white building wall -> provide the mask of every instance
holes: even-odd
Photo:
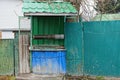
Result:
[[[14,39],[14,33],[10,31],[6,31],[2,32],[1,40],[2,39]]]
[[[0,0],[0,32],[1,30],[2,31],[2,35],[0,36],[2,36],[1,39],[13,39],[14,37],[14,33],[11,31],[7,31],[7,30],[12,30],[19,29],[19,18],[21,18],[20,23],[20,28],[24,29],[28,29],[29,31],[30,27],[30,19],[21,17],[18,16],[23,16],[22,8],[22,4],[23,4],[22,0]],[[2,30],[6,30],[6,31],[3,31]]]
[[[7,29],[18,28],[19,24],[18,16],[19,18],[19,16],[23,16],[22,9],[22,1],[20,0],[0,0],[0,29]]]

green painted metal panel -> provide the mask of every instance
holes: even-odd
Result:
[[[23,9],[22,7],[23,12],[30,12],[34,13],[38,12],[47,13],[56,13],[54,14],[62,13],[77,13],[77,9],[76,11],[75,6],[74,8],[70,2],[54,2],[50,3],[46,2],[32,2],[34,3],[30,2],[28,3],[23,3]]]
[[[18,60],[19,62],[19,44],[18,46],[19,42],[19,39],[18,41],[19,36],[19,32],[15,32],[14,36],[15,34],[14,43],[14,48],[15,56],[14,54],[15,58],[15,74],[18,74],[19,70],[19,66],[18,66],[19,64]]]
[[[35,16],[37,17],[32,17],[32,36],[37,35],[49,35],[60,34],[64,34],[64,17],[53,17],[47,16],[49,17],[45,16],[40,16],[42,17],[38,16]],[[43,39],[39,40],[33,39],[32,42],[33,45],[44,45],[42,44],[47,45],[64,45],[64,40],[60,40],[48,39]]]
[[[0,75],[13,75],[14,73],[14,50],[13,52],[14,46],[13,48],[14,45],[13,40],[0,40]]]
[[[120,75],[120,21],[104,21],[100,22],[85,22],[84,25],[84,63],[85,61],[84,65],[84,69],[85,73],[89,75],[102,76],[110,76],[117,77],[115,76],[119,77]]]
[[[80,23],[65,23],[65,47],[67,51],[67,57],[66,55],[67,63],[67,74],[72,75],[79,76],[77,75],[82,75],[83,69],[83,62],[82,55],[83,57],[82,52],[82,25],[81,27]]]

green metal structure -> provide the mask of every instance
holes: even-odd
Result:
[[[67,63],[67,72],[69,75],[80,76],[78,75],[83,75],[104,76],[120,77],[120,63],[119,65],[120,59],[120,48],[119,50],[120,44],[120,21],[96,21],[92,22],[72,23],[65,23],[65,26],[64,23],[64,17],[69,16],[75,15],[78,13],[77,12],[74,8],[69,6],[73,6],[69,3],[65,2],[56,3],[58,2],[50,3],[36,2],[34,3],[24,3],[23,6],[23,11],[25,16],[31,16],[32,24],[32,35],[31,37],[32,45],[41,45],[45,44],[50,45],[64,45],[67,51],[67,57],[66,55]],[[46,40],[48,39],[34,40],[33,37],[35,35],[48,35],[51,34],[65,34],[65,44],[63,40]]]
[[[84,32],[83,30],[84,34],[84,70],[85,74],[89,75],[100,76],[105,76],[120,77],[120,21],[101,21],[97,22],[98,21],[94,22],[86,22],[82,23],[84,24]]]
[[[67,63],[67,74],[74,76],[72,75],[76,76],[79,76],[83,74],[83,61],[82,46],[82,38],[83,36],[81,23],[65,23],[65,47],[67,51],[67,56],[66,57],[67,61],[66,59]]]
[[[23,6],[23,11],[25,16],[30,16],[31,18],[31,24],[32,28],[31,33],[31,40],[32,42],[31,47],[35,46],[48,45],[48,46],[50,45],[65,46],[65,49],[67,49],[67,73],[71,75],[82,75],[83,69],[83,62],[82,55],[83,57],[82,50],[82,39],[83,35],[82,31],[82,27],[80,23],[76,23],[75,25],[71,23],[71,24],[64,23],[65,21],[66,16],[76,16],[77,14],[77,10],[68,2],[51,2],[53,3],[45,2],[36,2],[34,3],[24,3]],[[40,40],[34,39],[35,34],[36,35],[53,35],[55,34],[65,34],[65,42],[64,44],[64,40],[46,39],[38,39]],[[79,37],[76,37],[77,36]]]
[[[64,17],[56,16],[58,17],[44,16],[33,16],[32,19],[32,37],[35,35],[49,35],[60,34],[64,34]],[[38,40],[34,39],[32,41],[32,45],[64,45],[64,40],[60,40],[50,39],[42,39]]]
[[[73,7],[71,3],[67,2],[29,2],[27,3],[23,3],[23,8],[22,9],[24,13],[25,16],[73,16],[77,15],[78,12],[77,11],[75,8],[76,7]]]
[[[120,63],[119,65],[120,59],[120,54],[119,56],[120,50],[120,21],[96,21],[92,22],[83,22],[82,24],[78,23],[66,23],[65,26],[65,46],[67,50],[67,57],[66,55],[67,61],[67,73],[74,76],[84,75],[101,76],[118,77],[120,77]]]
[[[14,75],[15,66],[14,63],[14,44],[13,40],[2,40],[4,39],[0,40],[0,75]]]
[[[22,0],[25,2],[61,2],[65,0],[63,0]]]
[[[49,13],[56,13],[54,14],[63,13],[77,13],[76,9],[73,7],[71,3],[67,2],[54,2],[50,3],[46,2],[38,2],[34,3],[23,3],[23,12],[39,12],[46,13],[44,12]]]
[[[32,33],[31,38],[31,42],[32,42],[31,46],[34,45],[44,45],[42,44],[47,45],[45,44],[50,45],[64,45],[64,40],[55,40],[49,39],[51,40],[45,39],[37,40],[33,39],[33,36],[38,35],[47,35],[60,34],[64,34],[64,17],[70,15],[68,16],[73,15],[77,15],[77,10],[73,7],[71,3],[67,2],[50,2],[49,4],[49,0],[48,2],[27,2],[23,3],[23,7],[22,9],[23,11],[25,16],[31,16],[31,24],[32,28],[31,33]]]

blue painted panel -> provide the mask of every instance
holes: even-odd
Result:
[[[65,51],[32,51],[32,69],[33,73],[42,74],[65,74],[66,72],[66,61],[65,57],[66,53]]]
[[[85,22],[84,25],[84,72],[89,75],[101,76],[105,76],[120,77],[120,21],[103,21],[101,22]]]

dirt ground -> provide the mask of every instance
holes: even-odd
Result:
[[[71,77],[67,77],[66,80],[120,80],[120,78],[113,77],[109,77],[99,76],[94,77],[92,76],[83,76],[75,77],[77,76],[73,76]]]
[[[15,77],[13,76],[0,76],[0,80],[15,80]]]
[[[36,80],[37,80],[41,79],[39,80],[120,80],[120,78],[110,77],[96,76],[97,77],[85,76],[78,76],[80,77],[74,76],[67,76],[66,79],[64,78],[65,79],[61,78],[57,79],[59,78],[54,79],[56,78],[45,78],[44,76],[44,79],[42,79],[38,78],[40,79],[35,79]],[[15,79],[15,77],[13,76],[0,76],[0,80],[34,80],[34,79]]]

